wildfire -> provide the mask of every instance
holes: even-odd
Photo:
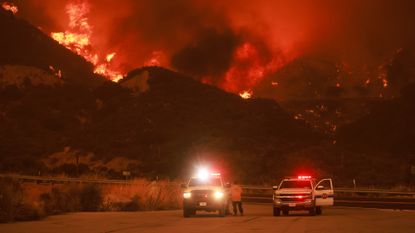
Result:
[[[385,78],[382,79],[383,87],[386,88],[387,88],[389,83],[387,79]]]
[[[58,70],[54,68],[54,67],[50,65],[49,68],[50,70],[56,77],[61,78],[62,78],[62,75],[61,70]]]
[[[105,59],[101,59],[94,51],[91,43],[92,27],[89,25],[87,16],[89,13],[90,8],[87,0],[75,3],[70,3],[66,5],[66,12],[69,17],[69,29],[64,32],[53,32],[50,34],[53,39],[84,58],[95,66],[94,73],[102,75],[116,82],[122,79],[123,75],[119,72],[109,68],[111,62],[116,55],[115,51],[105,56]]]
[[[245,91],[244,91],[240,93],[239,92],[240,97],[244,99],[248,99],[252,98],[253,94],[253,91],[249,90]]]
[[[117,53],[111,53],[106,56],[106,60],[107,62],[111,62],[111,61],[114,57],[116,54]]]
[[[151,58],[144,62],[144,65],[147,66],[161,66],[161,61],[164,57],[165,56],[163,52],[161,51],[153,51],[152,54]]]
[[[17,6],[16,6],[11,3],[5,2],[4,1],[2,5],[3,9],[4,9],[13,13],[14,14],[15,14],[19,11],[18,10]]]
[[[238,93],[243,99],[242,95],[246,97],[246,99],[251,98],[252,92],[245,90],[252,90],[258,83],[262,81],[265,76],[277,70],[287,63],[289,59],[285,60],[280,58],[276,59],[276,58],[268,60],[262,56],[258,48],[255,44],[249,42],[245,42],[236,49],[231,66],[225,74],[224,81],[219,85],[228,92]],[[272,82],[271,85],[275,87],[279,86],[279,82]]]

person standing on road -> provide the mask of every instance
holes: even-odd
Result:
[[[232,205],[233,207],[233,211],[234,215],[237,215],[237,211],[239,208],[239,212],[242,216],[243,214],[243,210],[241,197],[242,193],[242,188],[238,185],[236,181],[235,181],[231,187],[230,189]]]

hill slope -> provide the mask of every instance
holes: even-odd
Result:
[[[0,38],[0,65],[8,65],[12,64],[19,65],[36,67],[49,72],[52,66],[56,71],[61,70],[63,79],[67,82],[78,84],[95,86],[105,81],[93,73],[93,65],[89,63],[84,59],[68,50],[57,42],[23,19],[16,18],[13,14],[0,8],[0,31],[2,36]]]
[[[21,160],[14,160],[9,158],[25,158],[28,163],[34,158],[38,158],[70,147],[83,153],[93,153],[97,159],[108,160],[120,156],[141,162],[137,167],[132,168],[137,175],[161,175],[173,176],[180,175],[186,167],[201,161],[209,161],[233,170],[243,169],[245,177],[254,174],[272,172],[273,168],[265,172],[264,163],[277,164],[286,155],[316,142],[321,139],[303,124],[294,120],[280,108],[278,104],[270,100],[255,99],[246,101],[232,94],[226,93],[216,88],[198,83],[192,79],[164,69],[152,67],[131,72],[124,82],[136,74],[148,73],[148,90],[142,93],[135,93],[116,84],[108,83],[92,90],[67,84],[56,86],[31,86],[21,89],[11,86],[0,89],[2,120],[7,123],[1,126],[1,139],[3,147],[1,153],[4,160],[3,170],[17,165],[16,169],[27,169],[25,164],[18,166]]]
[[[283,169],[290,169],[280,161],[293,153],[320,141],[322,137],[283,111],[277,103],[271,100],[260,99],[244,100],[237,96],[200,83],[191,78],[162,68],[150,67],[134,70],[119,84],[108,82],[94,76],[92,71],[93,67],[82,58],[74,54],[25,21],[17,18],[8,12],[0,10],[0,31],[4,32],[0,42],[0,122],[0,170],[33,173],[65,173],[71,175],[89,173],[116,176],[123,170],[130,170],[134,175],[175,177],[184,173],[198,163],[207,162],[239,177],[255,179],[268,177],[272,174],[284,174]],[[118,170],[110,168],[107,164],[117,158],[125,158],[126,162],[118,166]],[[62,71],[62,79],[50,70],[50,66]]]

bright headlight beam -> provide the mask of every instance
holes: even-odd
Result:
[[[185,192],[184,194],[183,192],[183,197],[186,198],[190,198],[191,197],[191,193],[189,192]]]
[[[223,192],[217,191],[214,193],[214,197],[217,199],[219,199],[223,198],[224,194]]]

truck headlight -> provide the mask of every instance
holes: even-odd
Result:
[[[187,199],[191,197],[191,193],[189,192],[184,192],[183,195],[184,198]]]
[[[220,199],[223,198],[224,194],[224,193],[220,191],[216,191],[214,194],[214,198],[216,199]]]
[[[276,203],[281,203],[281,199],[277,198],[275,198],[274,201]]]

